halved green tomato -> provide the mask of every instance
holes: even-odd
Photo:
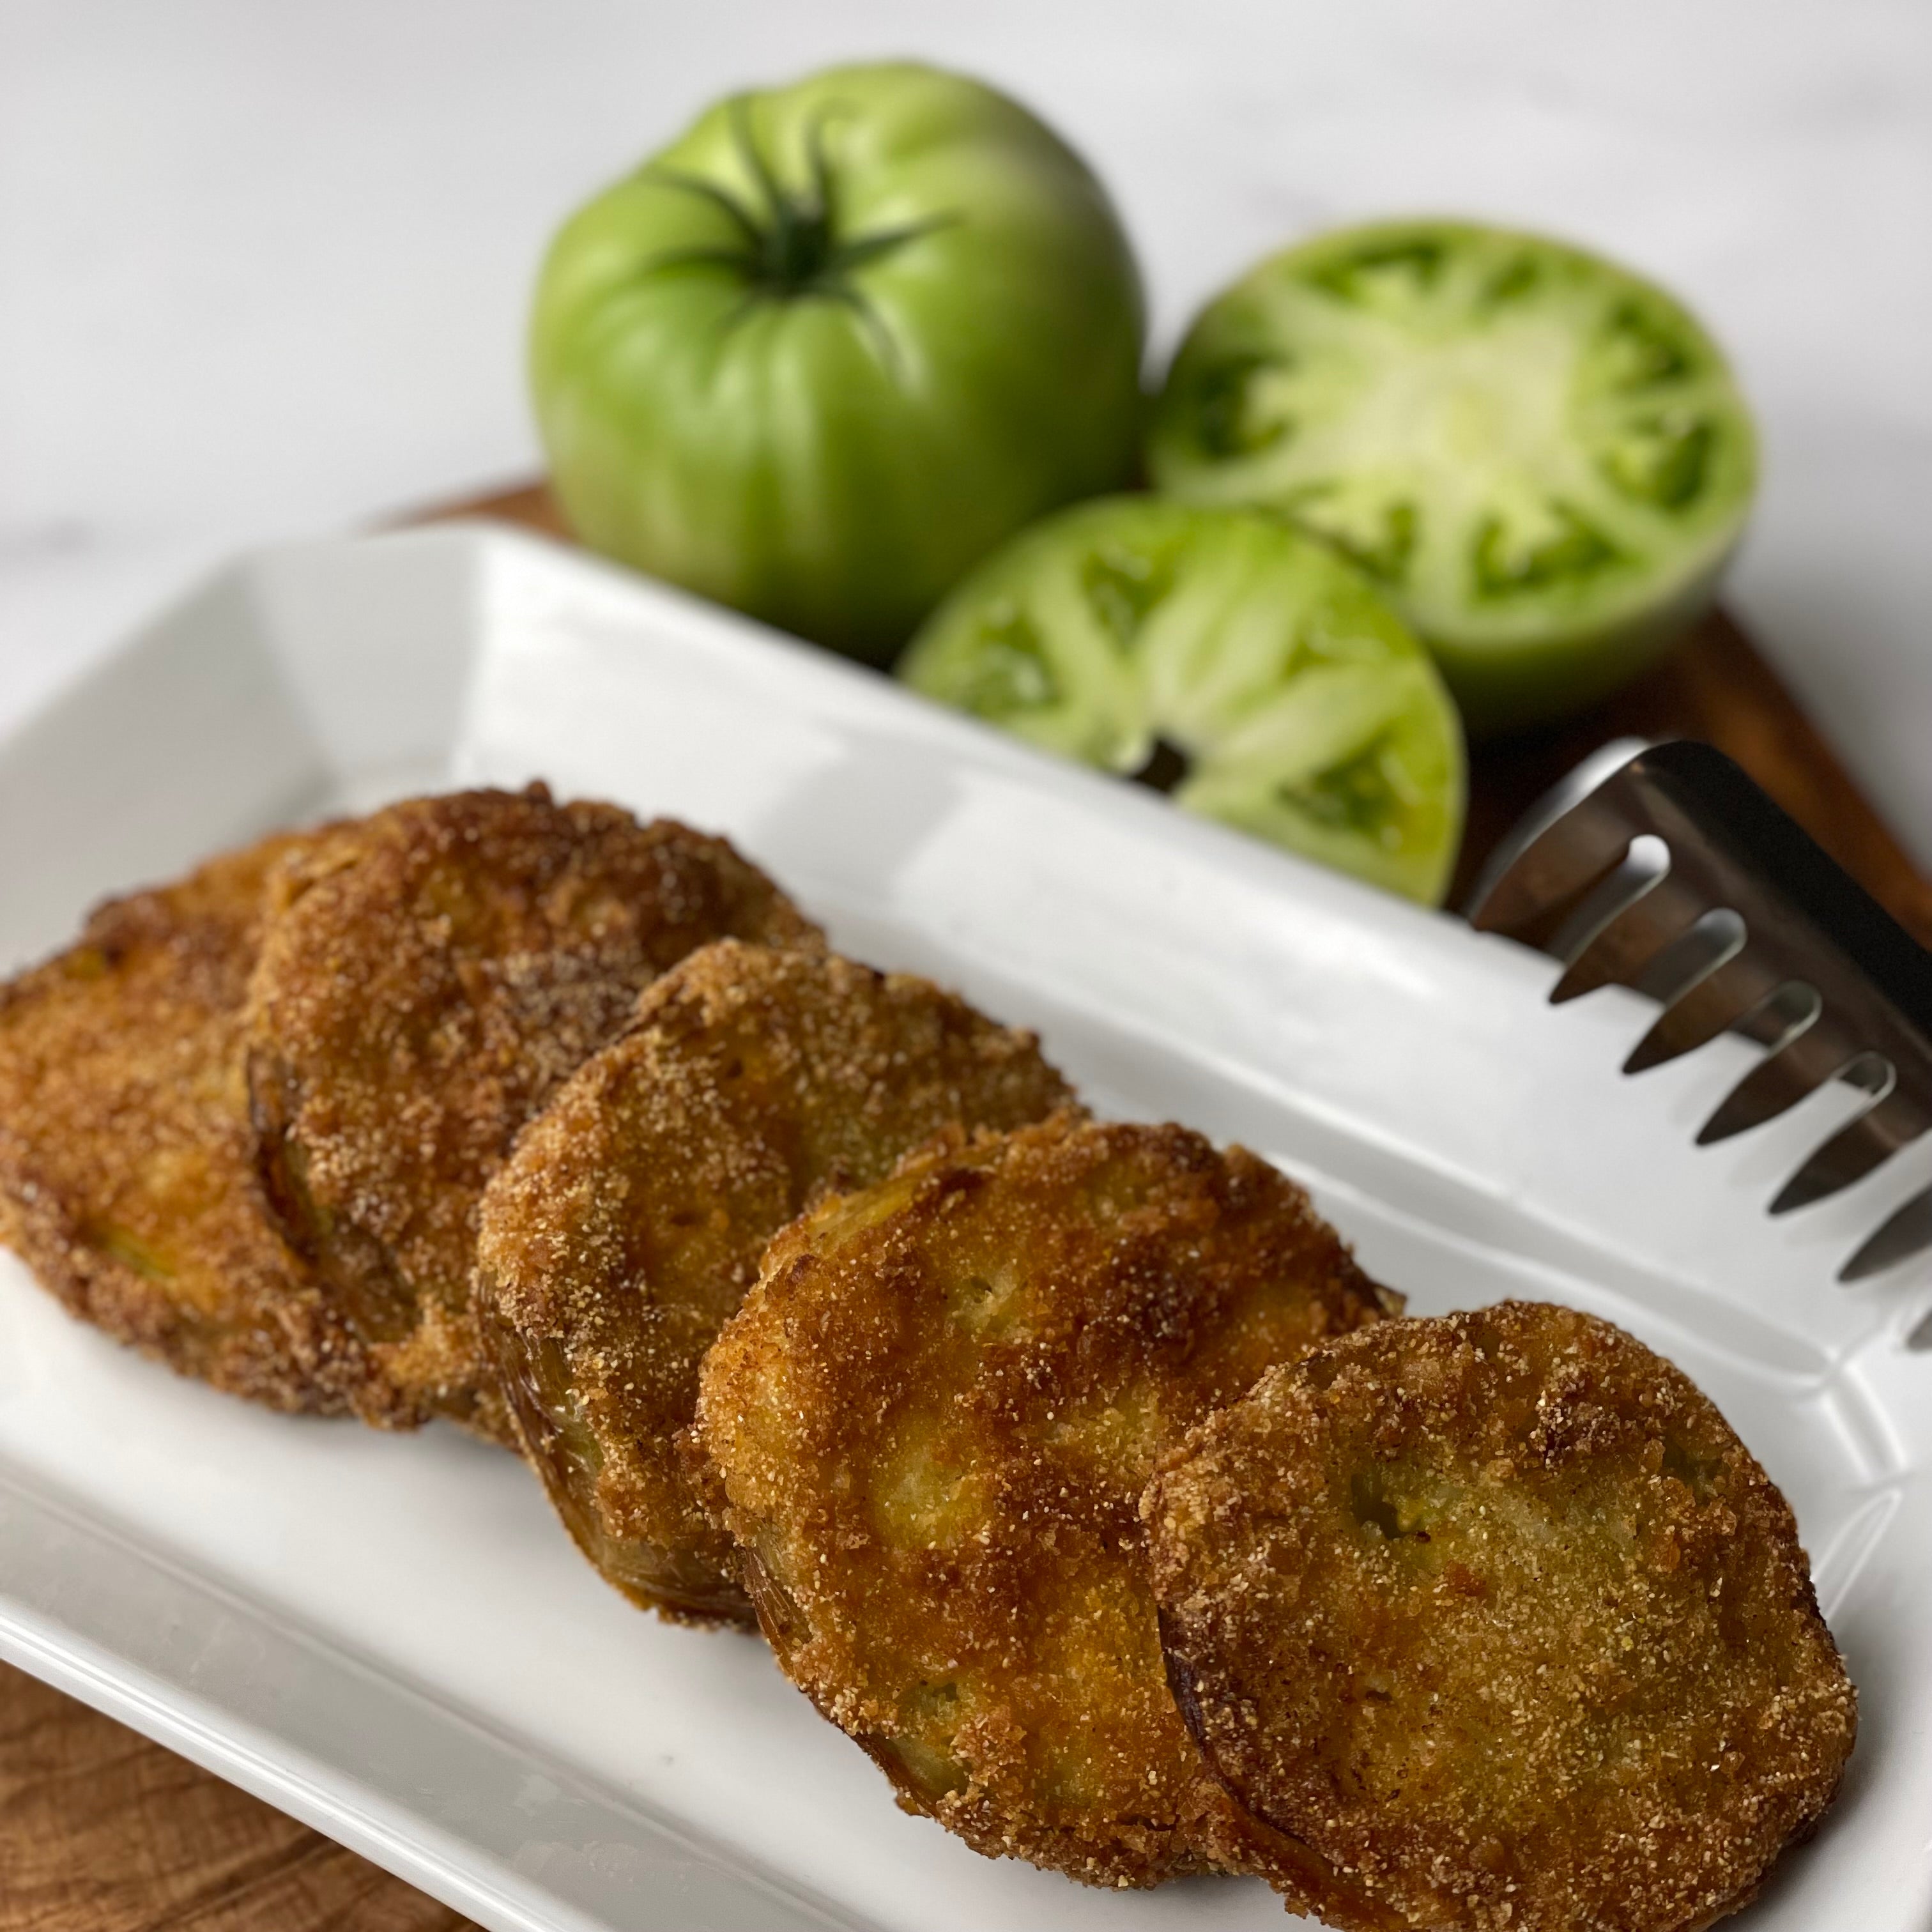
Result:
[[[970,574],[926,622],[898,671],[912,687],[1066,756],[1152,784],[1186,807],[1416,899],[1438,902],[1454,862],[1462,824],[1465,785],[1461,735],[1453,706],[1424,650],[1358,570],[1274,517],[1122,496],[1077,506],[1031,527]]]
[[[1756,443],[1750,416],[1720,351],[1690,314],[1658,288],[1592,255],[1540,237],[1450,221],[1412,221],[1339,230],[1270,258],[1208,307],[1181,344],[1155,413],[1148,460],[1157,488],[1196,502],[1264,506],[1325,540],[1357,562],[1397,604],[1434,652],[1474,730],[1510,730],[1580,708],[1624,681],[1680,636],[1706,608],[1748,512],[1756,478]]]

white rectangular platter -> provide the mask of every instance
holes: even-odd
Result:
[[[1257,1148],[1307,1182],[1370,1268],[1426,1313],[1523,1294],[1591,1307],[1672,1356],[1716,1399],[1791,1498],[1862,1700],[1862,1735],[1842,1803],[1739,1927],[1928,1932],[1932,1913],[1932,1357],[1910,1346],[1932,1296],[1923,1268],[1840,1289],[1835,1261],[1932,1166],[1918,1154],[1810,1214],[1773,1223],[1762,1203],[1847,1101],[1828,1093],[1753,1136],[1697,1151],[1690,1133],[1744,1061],[1731,1042],[1632,1082],[1615,1072],[1643,1016],[1621,992],[1550,1010],[1549,962],[1178,814],[1161,800],[1046,759],[814,651],[530,539],[478,526],[280,550],[238,566],[136,639],[96,676],[0,746],[0,969],[56,946],[91,902],[274,826],[422,788],[531,778],[728,832],[863,958],[937,976],[1004,1019],[1029,1025],[1102,1112],[1179,1120]],[[898,1814],[878,1772],[784,1683],[754,1639],[667,1627],[630,1609],[583,1564],[512,1459],[441,1428],[407,1438],[272,1416],[175,1378],[72,1322],[0,1255],[0,1653],[246,1786],[496,1929],[869,1927],[878,1932],[1219,1932],[1282,1922],[1258,1883],[1208,1880],[1121,1896],[974,1855],[930,1823]]]

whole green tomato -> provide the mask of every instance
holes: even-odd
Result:
[[[555,238],[538,281],[530,348],[531,382],[557,495],[576,532],[597,550],[851,655],[883,663],[965,569],[1017,530],[1062,503],[1120,487],[1133,472],[1140,423],[1144,299],[1130,245],[1103,189],[1081,159],[1028,110],[983,84],[915,64],[848,67],[712,106],[672,146],[580,210]]]

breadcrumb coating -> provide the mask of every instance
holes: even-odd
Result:
[[[704,1516],[676,1456],[674,1438],[693,1418],[700,1359],[752,1282],[769,1238],[826,1194],[880,1180],[908,1152],[950,1126],[1004,1128],[1042,1118],[1072,1098],[1030,1034],[1000,1027],[924,979],[880,974],[837,956],[782,951],[728,939],[695,952],[643,994],[631,1030],[580,1067],[525,1133],[482,1198],[477,1280],[484,1325],[530,1456],[574,1538],[604,1576],[642,1605],[682,1617],[752,1619],[729,1539]]]
[[[249,1080],[265,1182],[291,1237],[337,1293],[369,1352],[425,1412],[445,1414],[496,1438],[514,1441],[514,1429],[485,1360],[470,1294],[478,1201],[518,1131],[580,1064],[622,1030],[643,987],[696,947],[725,935],[814,946],[820,935],[767,878],[722,841],[665,820],[646,826],[609,804],[556,804],[536,785],[521,794],[478,791],[411,800],[338,829],[279,871],[249,1006]]]
[[[243,1067],[242,1003],[260,943],[266,880],[274,862],[304,850],[302,839],[280,837],[214,860],[178,883],[109,902],[93,913],[75,945],[0,989],[0,1240],[14,1248],[69,1310],[182,1372],[281,1411],[357,1414],[377,1425],[407,1423],[411,1408],[368,1359],[304,1262],[284,1241],[267,1210],[254,1170]]]
[[[1382,1315],[1385,1302],[1298,1187],[1245,1150],[1222,1151],[1182,1127],[1095,1124],[1064,1113],[1047,1123],[928,1152],[873,1189],[830,1201],[776,1238],[752,1292],[705,1360],[694,1437],[712,1503],[742,1550],[746,1581],[782,1668],[886,1769],[905,1808],[932,1816],[986,1855],[1020,1856],[1100,1886],[1144,1886],[1190,1870],[1267,1868],[1267,1851],[1207,1774],[1166,1684],[1137,1501],[1160,1454],[1202,1416],[1242,1394],[1267,1367]]]
[[[1693,1932],[1748,1902],[1783,1846],[1808,1834],[1833,1798],[1855,1738],[1855,1695],[1817,1606],[1789,1506],[1712,1405],[1679,1370],[1609,1323],[1556,1306],[1514,1303],[1438,1319],[1402,1321],[1343,1338],[1268,1377],[1168,1456],[1144,1500],[1164,1641],[1178,1699],[1216,1772],[1245,1807],[1330,1860],[1337,1882],[1322,1907],[1336,1922],[1500,1932]]]

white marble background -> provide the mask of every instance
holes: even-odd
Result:
[[[0,0],[0,725],[46,695],[152,606],[237,548],[263,539],[331,530],[525,473],[536,462],[519,370],[524,304],[545,236],[572,203],[662,141],[716,92],[845,57],[908,52],[974,68],[1020,92],[1082,145],[1115,190],[1149,273],[1162,350],[1198,302],[1264,250],[1322,224],[1406,208],[1461,212],[1558,230],[1630,260],[1685,295],[1730,347],[1765,422],[1769,470],[1760,514],[1735,584],[1735,601],[1924,862],[1932,850],[1932,0]]]

